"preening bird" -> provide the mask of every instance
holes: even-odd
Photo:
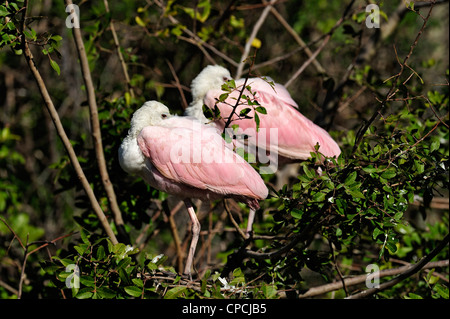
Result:
[[[135,174],[141,177],[154,188],[176,196],[184,201],[192,223],[192,238],[186,263],[184,273],[190,275],[196,247],[200,231],[200,226],[190,198],[198,198],[202,200],[213,200],[225,198],[233,198],[249,206],[250,214],[248,219],[247,232],[251,231],[255,210],[259,208],[258,201],[267,198],[268,190],[260,176],[245,160],[230,149],[216,129],[203,124],[195,118],[172,116],[166,106],[156,101],[148,101],[133,114],[128,135],[123,141],[119,149],[119,161],[122,168],[129,174]]]
[[[239,125],[239,130],[248,132],[252,130],[257,138],[255,117],[255,112],[253,108],[247,114],[248,118],[240,116],[240,112],[249,106],[245,99],[241,99],[234,113],[230,114],[243,88],[242,94],[255,100],[266,109],[267,114],[258,114],[260,119],[259,128],[266,130],[263,142],[256,140],[257,146],[275,151],[283,162],[290,162],[298,160],[304,160],[310,157],[310,153],[315,151],[315,144],[319,144],[319,152],[329,157],[338,156],[341,152],[338,145],[327,132],[300,113],[297,109],[298,105],[291,97],[288,91],[283,85],[274,82],[273,86],[261,78],[249,78],[244,87],[245,79],[239,79],[235,81],[236,89],[231,92],[225,100],[220,100],[221,95],[225,93],[221,88],[225,81],[231,79],[230,72],[222,66],[214,65],[209,65],[202,70],[192,82],[191,87],[193,101],[186,110],[185,114],[196,117],[204,123],[209,123],[208,119],[204,116],[202,108],[204,104],[213,111],[216,105],[220,112],[221,118],[212,124],[222,131],[228,119],[232,115],[231,125],[235,124]],[[272,142],[270,134],[270,128],[277,128],[277,140]]]

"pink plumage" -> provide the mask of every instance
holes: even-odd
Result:
[[[192,223],[192,238],[184,272],[190,276],[193,259],[200,231],[200,224],[197,218],[190,199],[197,198],[204,200],[212,200],[227,197],[233,198],[248,205],[250,209],[247,228],[247,235],[251,232],[255,211],[259,206],[258,201],[267,198],[268,190],[258,173],[242,158],[232,151],[215,128],[204,124],[193,118],[171,116],[167,107],[157,101],[148,101],[132,115],[131,125],[128,135],[123,141],[119,149],[119,161],[121,166],[127,173],[140,175],[152,187],[176,196],[184,200]]]
[[[315,145],[319,143],[319,152],[330,157],[340,155],[340,148],[327,132],[300,113],[296,108],[298,107],[284,86],[275,83],[274,88],[264,80],[257,78],[249,78],[246,85],[251,87],[251,92],[245,88],[243,94],[255,100],[266,109],[267,114],[263,114],[259,113],[260,122],[259,127],[266,129],[266,150],[271,143],[269,133],[271,128],[276,128],[278,132],[278,138],[277,145],[272,145],[281,157],[292,159],[306,159],[310,157],[310,153],[315,151]],[[204,103],[213,110],[216,103],[221,115],[221,120],[214,122],[221,130],[225,126],[226,120],[230,115],[246,79],[235,80],[237,89],[230,93],[227,99],[223,102],[217,103],[217,98],[224,93],[220,90],[209,90],[204,99]],[[239,118],[240,111],[249,107],[242,99],[240,103],[236,109],[233,115],[231,124],[237,124],[241,130],[253,129],[256,133],[256,124],[254,118],[254,112],[253,108],[247,115],[252,118]],[[257,146],[262,146],[259,142]]]
[[[256,138],[247,140],[247,144],[257,145],[258,153],[258,158],[262,153],[258,150],[267,151],[271,158],[278,158],[282,162],[290,162],[309,158],[311,152],[315,152],[315,144],[320,144],[319,152],[329,157],[338,156],[341,152],[338,145],[325,130],[315,124],[300,113],[297,109],[297,105],[283,85],[275,83],[273,87],[263,79],[257,78],[249,78],[245,84],[251,88],[251,92],[245,88],[242,94],[255,100],[266,109],[267,114],[258,113],[260,120],[259,128],[263,130],[256,132],[253,106],[248,106],[245,99],[241,98],[232,119],[230,126],[234,124],[239,125],[239,131]],[[221,113],[221,118],[212,124],[222,131],[244,86],[245,79],[235,80],[236,88],[229,95],[226,100],[219,102],[221,95],[225,93],[220,87],[232,77],[228,70],[218,65],[209,65],[202,70],[192,82],[191,86],[193,101],[186,110],[186,114],[198,118],[204,123],[210,122],[203,114],[202,108],[203,104],[212,109],[217,105]],[[252,118],[239,118],[240,111],[250,107],[251,111],[247,115]],[[277,130],[276,134],[271,141],[271,130]],[[242,141],[238,142],[242,147]]]
[[[153,172],[162,176],[158,181],[156,187],[179,197],[184,198],[216,199],[224,197],[233,197],[255,209],[259,208],[257,200],[264,199],[267,195],[267,189],[258,173],[242,158],[228,148],[221,136],[217,134],[216,130],[195,120],[178,117],[173,117],[164,121],[164,126],[148,126],[143,129],[137,139],[140,149],[144,155],[151,163],[153,167]]]

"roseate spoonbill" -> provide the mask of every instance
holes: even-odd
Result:
[[[248,78],[244,88],[245,79],[240,79],[235,81],[236,88],[230,93],[226,99],[219,102],[220,96],[225,93],[221,88],[225,81],[232,78],[229,71],[220,65],[209,65],[202,70],[192,82],[191,87],[193,101],[184,113],[196,117],[205,123],[209,122],[203,113],[202,106],[204,105],[213,110],[216,104],[222,117],[213,124],[222,131],[243,88],[242,94],[255,100],[266,109],[267,114],[258,114],[260,120],[259,129],[265,129],[265,142],[262,146],[257,140],[257,147],[263,147],[267,150],[271,149],[276,151],[280,160],[284,162],[292,162],[298,160],[304,160],[310,157],[310,153],[315,151],[315,145],[319,143],[319,151],[326,156],[330,157],[339,155],[341,151],[338,145],[325,130],[315,124],[296,109],[298,106],[284,86],[275,82],[273,86],[263,79],[257,78]],[[239,130],[247,132],[252,131],[256,133],[256,123],[254,119],[255,111],[242,97],[232,116],[232,124],[239,124]],[[278,141],[271,144],[270,129],[277,128]],[[240,112],[246,108],[252,109],[247,114],[250,118],[239,117]]]
[[[248,205],[250,209],[247,228],[247,234],[251,231],[255,210],[259,208],[258,200],[266,199],[268,190],[260,176],[246,161],[230,149],[215,128],[203,124],[195,118],[172,116],[166,106],[156,101],[148,101],[133,114],[128,135],[123,141],[119,149],[119,159],[121,167],[128,173],[139,175],[149,184],[155,188],[178,197],[184,201],[192,223],[192,238],[186,263],[184,273],[191,277],[191,269],[200,230],[200,225],[190,199],[212,200],[230,197]]]

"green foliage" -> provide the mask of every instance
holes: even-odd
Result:
[[[394,78],[416,38],[427,11],[416,12],[412,3],[394,33],[374,46],[375,58],[358,62],[368,40],[378,38],[363,24],[367,16],[362,1],[336,26],[343,16],[342,2],[324,1],[308,2],[286,1],[275,7],[313,52],[328,31],[333,36],[315,60],[325,68],[325,73],[316,70],[313,62],[289,89],[301,112],[330,130],[343,152],[338,158],[325,158],[317,148],[309,160],[296,164],[296,174],[277,188],[278,175],[263,175],[272,192],[257,213],[253,238],[245,242],[237,236],[220,203],[197,207],[203,225],[193,281],[179,274],[171,222],[175,223],[184,251],[191,236],[181,208],[178,214],[174,198],[146,185],[141,179],[126,175],[119,166],[117,152],[122,139],[126,136],[132,114],[145,100],[158,99],[169,105],[174,113],[182,113],[180,90],[189,99],[187,87],[194,76],[213,58],[216,63],[231,66],[229,60],[240,62],[245,44],[261,12],[259,8],[239,4],[228,7],[222,3],[207,0],[182,2],[169,1],[161,8],[155,2],[123,1],[111,3],[109,13],[102,2],[79,2],[82,17],[82,34],[95,87],[106,164],[125,223],[123,230],[110,223],[122,242],[114,246],[104,233],[46,113],[42,100],[23,59],[23,40],[32,48],[35,64],[41,72],[80,162],[102,209],[111,221],[112,214],[98,169],[90,131],[85,89],[81,83],[71,32],[65,25],[64,4],[57,2],[50,9],[29,1],[28,17],[21,32],[24,1],[6,1],[0,5],[0,87],[5,116],[0,121],[0,298],[17,298],[22,287],[21,297],[36,298],[116,299],[147,298],[208,298],[223,299],[246,298],[300,298],[311,288],[365,274],[365,267],[372,263],[384,270],[415,263],[432,252],[448,233],[448,207],[441,207],[440,200],[448,204],[449,173],[448,68],[447,49],[440,36],[447,20],[436,7],[400,78]],[[269,14],[258,35],[258,50],[247,63],[251,65],[251,77],[265,74],[284,84],[307,57],[288,31]],[[393,287],[377,293],[373,298],[448,299],[448,266],[423,270]],[[257,102],[250,84],[239,102],[229,104],[230,109],[239,103],[248,105],[236,116],[255,120],[257,126],[268,110]],[[130,76],[129,84],[124,79],[110,22],[115,25],[120,42],[119,47]],[[341,298],[367,287],[360,285],[321,294],[323,298]],[[218,102],[224,102],[232,92],[242,92],[233,79],[224,84]],[[245,227],[247,207],[229,204],[241,228]],[[382,22],[388,21],[399,3],[381,4]],[[355,148],[355,142],[362,126],[375,114],[375,118]],[[205,108],[205,116],[216,119],[221,116],[219,110]],[[448,260],[448,246],[437,254],[434,261]],[[396,88],[379,110],[375,111],[392,87]],[[175,74],[168,69],[168,62],[174,65]],[[26,269],[21,268],[26,255]],[[387,275],[381,282],[394,278]],[[216,56],[211,47],[221,52]]]

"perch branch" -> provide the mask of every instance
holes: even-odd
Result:
[[[33,56],[23,33],[25,26],[25,19],[28,5],[28,1],[25,0],[23,13],[22,24],[20,32],[21,32],[23,52],[29,68],[37,84],[46,107],[55,126],[58,135],[61,139],[70,159],[72,165],[83,188],[87,195],[93,209],[100,221],[106,233],[114,244],[118,243],[115,235],[111,228],[105,215],[100,206],[79,162],[76,154],[60,120],[58,113],[53,103],[43,79],[35,64]]]
[[[126,64],[121,51],[119,42],[118,38],[113,21],[111,19],[110,24],[110,28],[113,38],[117,53],[122,69],[130,96],[133,98],[135,97],[134,91],[131,85],[131,84]],[[109,5],[108,0],[104,0],[105,9],[107,13],[110,13]]]
[[[345,21],[347,16],[349,16],[350,10],[353,5],[355,1],[356,0],[352,0],[347,6],[342,16],[325,36],[321,44],[312,55],[309,56],[308,60],[306,60],[303,64],[294,74],[284,85],[287,88],[306,68],[308,66],[315,60],[317,56],[323,49],[330,39],[335,30]]]
[[[265,7],[258,20],[255,24],[249,38],[246,43],[244,49],[244,51],[240,60],[237,70],[235,78],[241,78],[243,71],[244,66],[250,52],[251,46],[254,39],[255,39],[258,32],[264,22],[272,7],[278,0],[271,0],[269,4]]]
[[[322,286],[314,287],[305,292],[305,293],[298,296],[300,298],[310,298],[316,296],[322,295],[329,292],[338,290],[343,288],[343,283],[340,281],[332,283],[323,285]],[[392,269],[381,270],[379,274],[380,278],[388,276],[394,276],[402,273],[406,270],[412,266],[409,263],[408,265]],[[344,281],[346,287],[354,286],[366,282],[367,278],[367,274],[363,275],[357,276],[350,278],[345,278]],[[430,262],[425,265],[422,269],[428,269],[442,267],[448,267],[450,261],[446,260],[441,261]]]
[[[399,275],[393,279],[380,285],[378,288],[371,288],[363,291],[354,295],[348,297],[345,299],[360,299],[365,298],[374,294],[380,291],[384,290],[393,286],[418,272],[420,270],[438,254],[449,242],[449,235],[447,234],[445,238],[441,241],[437,247],[432,250],[430,254],[424,257],[417,263],[411,266],[407,267],[407,269]]]
[[[281,24],[294,39],[299,45],[302,49],[303,47],[306,54],[310,59],[313,54],[313,53],[308,47],[301,37],[295,31],[283,17],[274,7],[271,7],[270,12],[271,10],[271,13]],[[312,63],[318,72],[322,74],[326,74],[326,71],[316,59],[315,58],[312,62]],[[264,3],[268,2],[264,0]]]
[[[113,214],[115,223],[118,229],[122,229],[124,224],[119,206],[116,197],[113,186],[110,180],[103,149],[102,141],[99,118],[98,117],[98,109],[95,95],[95,91],[92,79],[84,44],[81,33],[80,28],[72,28],[76,47],[80,61],[81,70],[86,88],[87,95],[90,112],[92,135],[94,142],[95,151],[97,162],[103,185],[106,191],[111,210]],[[72,0],[66,0],[66,5],[72,5]]]
[[[364,136],[366,132],[378,116],[386,104],[396,91],[398,84],[397,85],[398,80],[403,73],[406,65],[414,50],[417,45],[420,38],[425,28],[433,10],[434,2],[432,2],[427,16],[424,20],[423,24],[416,37],[413,43],[410,47],[410,49],[403,61],[403,63],[400,63],[400,70],[393,78],[392,83],[393,83],[389,91],[386,95],[383,101],[376,107],[375,111],[371,117],[366,123],[359,131],[355,139],[355,143],[352,152],[353,155],[358,148],[361,143]],[[394,48],[395,51],[395,45]]]

